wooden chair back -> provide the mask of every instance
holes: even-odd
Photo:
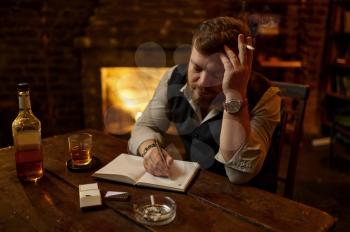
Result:
[[[277,149],[278,154],[277,165],[278,168],[281,164],[282,156],[287,156],[288,161],[286,174],[282,176],[278,173],[278,181],[284,183],[284,190],[283,195],[289,198],[293,198],[297,164],[300,144],[303,134],[303,124],[306,105],[309,95],[310,87],[307,85],[292,83],[272,81],[274,85],[280,88],[281,91],[282,101],[280,133]],[[286,149],[286,142],[289,141],[288,150]]]

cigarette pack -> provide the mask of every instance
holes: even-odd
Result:
[[[89,184],[79,185],[79,194],[80,204],[80,208],[84,208],[89,207],[98,206],[102,205],[101,195],[97,183],[93,183]]]

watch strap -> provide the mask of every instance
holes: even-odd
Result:
[[[229,99],[224,102],[227,103],[234,101],[238,101],[242,103],[243,104],[247,104],[248,102],[248,98],[244,98],[243,100],[237,99]]]
[[[154,143],[150,143],[152,144],[147,145],[143,151],[140,155],[143,157],[145,156],[148,150],[154,147],[156,147],[158,146]]]
[[[230,104],[232,102],[240,102],[240,106],[241,104],[240,109],[241,109],[247,105],[248,105],[248,98],[244,98],[243,100],[235,99],[231,99],[227,100],[223,103],[223,107],[226,112],[227,110],[227,104]]]

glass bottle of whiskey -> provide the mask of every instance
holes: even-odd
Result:
[[[19,105],[19,111],[18,115],[12,124],[12,131],[15,150],[15,154],[17,177],[22,181],[36,181],[40,179],[43,175],[43,160],[41,138],[41,125],[40,121],[36,118],[32,112],[31,108],[29,90],[29,83],[19,83],[17,86]]]

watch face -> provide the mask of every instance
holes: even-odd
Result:
[[[239,112],[241,108],[242,102],[237,100],[238,101],[230,101],[225,103],[225,110],[230,113],[235,113]]]

